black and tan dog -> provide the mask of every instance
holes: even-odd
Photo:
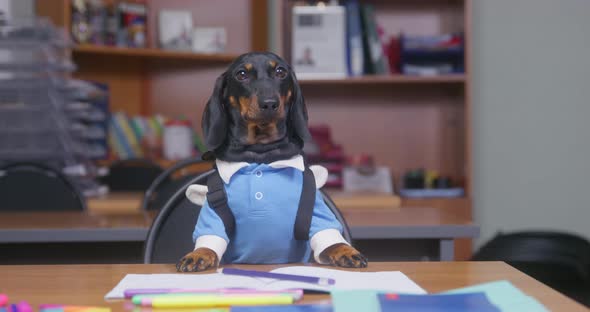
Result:
[[[308,116],[303,96],[291,67],[277,55],[270,53],[248,53],[237,58],[221,76],[217,79],[213,94],[207,104],[202,121],[202,127],[206,143],[216,159],[228,162],[238,162],[267,164],[301,155],[304,142],[311,137],[307,125]],[[343,267],[367,267],[367,259],[354,248],[345,243],[336,243],[323,249],[318,258],[320,262]],[[181,259],[177,265],[178,271],[200,271],[215,267],[219,264],[218,252],[197,243],[196,249]]]

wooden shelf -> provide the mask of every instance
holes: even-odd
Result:
[[[353,77],[338,79],[300,79],[299,83],[303,85],[362,85],[385,84],[417,84],[421,83],[428,84],[443,84],[447,83],[452,84],[463,83],[467,80],[464,74],[458,74],[435,76],[416,76],[396,74],[392,75],[378,75],[357,77]]]
[[[166,169],[174,165],[178,162],[177,160],[157,159],[153,160],[150,161],[152,161],[156,164],[160,166],[161,168]],[[203,172],[204,171],[211,169],[213,164],[209,162],[205,162],[201,163],[197,163],[193,165],[190,167],[201,168]],[[114,163],[118,161],[119,160],[100,160],[96,161],[96,165],[108,167],[112,165]]]
[[[168,51],[160,49],[140,48],[125,48],[108,46],[86,45],[78,45],[73,50],[74,54],[113,56],[139,57],[139,58],[167,60],[185,60],[209,62],[218,62],[223,63],[232,61],[239,55],[229,54],[208,54],[187,52],[175,51]]]

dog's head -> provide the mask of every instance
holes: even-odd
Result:
[[[272,53],[247,53],[238,57],[216,81],[214,90],[206,106],[202,120],[202,129],[207,147],[213,151],[218,151],[229,145],[247,149],[250,146],[268,145],[278,142],[288,142],[297,146],[301,150],[304,141],[311,137],[307,125],[308,118],[304,100],[292,69],[283,59]]]

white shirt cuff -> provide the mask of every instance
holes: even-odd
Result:
[[[320,261],[320,254],[328,247],[338,243],[342,243],[350,245],[343,237],[340,232],[336,229],[327,229],[318,232],[310,238],[310,243],[311,247],[314,253],[314,258],[318,263],[323,264],[327,264]]]
[[[209,248],[215,252],[218,258],[219,262],[226,250],[228,244],[224,238],[214,235],[203,235],[196,238],[195,249],[203,247]]]

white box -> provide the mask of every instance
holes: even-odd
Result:
[[[192,30],[193,26],[192,15],[191,11],[169,10],[162,10],[159,12],[158,27],[159,31],[158,32],[160,46],[165,49],[172,50],[191,51]]]
[[[192,49],[194,52],[205,53],[221,53],[225,51],[227,41],[227,37],[225,28],[221,27],[197,27],[193,29],[193,38],[192,40],[193,44]]]
[[[344,6],[294,6],[293,11],[292,58],[291,62],[296,74],[299,79],[324,79],[343,78],[347,76],[346,48],[346,14]]]

